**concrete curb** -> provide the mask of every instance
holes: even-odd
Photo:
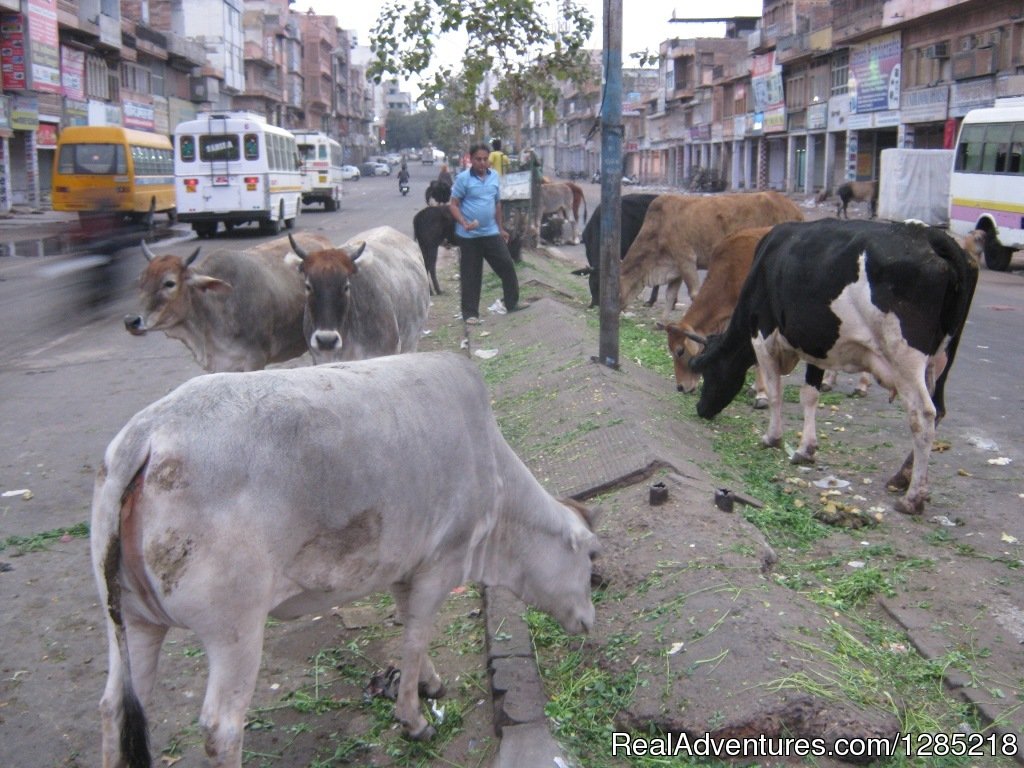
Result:
[[[494,711],[493,721],[499,740],[498,752],[490,768],[545,768],[564,768],[572,763],[552,736],[545,712],[547,701],[536,660],[528,627],[522,615],[526,606],[507,589],[490,587],[484,590],[487,657]]]

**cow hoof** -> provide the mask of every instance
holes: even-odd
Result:
[[[753,408],[756,410],[763,410],[768,408],[769,403],[767,397],[757,397],[754,399]]]
[[[904,492],[909,488],[910,482],[909,478],[903,474],[898,472],[887,481],[886,486],[887,491],[895,493]]]
[[[444,685],[439,682],[436,689],[431,690],[428,683],[424,682],[420,682],[418,686],[418,693],[420,698],[437,699],[443,698],[446,694],[446,689]]]
[[[909,501],[905,496],[894,502],[894,509],[900,513],[912,516],[919,516],[923,514],[924,508],[924,501],[920,499],[915,501]]]
[[[867,390],[860,388],[856,388],[851,392],[850,397],[857,398],[863,398],[867,396]]]
[[[790,463],[794,465],[810,465],[815,463],[815,459],[813,453],[807,453],[796,450],[790,459]]]
[[[828,384],[823,382],[820,387],[820,391],[823,392],[831,392],[833,388],[831,384]]]
[[[416,733],[408,732],[408,738],[413,741],[423,742],[433,739],[436,734],[436,729],[432,726],[427,724]]]
[[[761,444],[762,448],[776,448],[780,447],[782,443],[781,438],[777,438],[773,439],[765,437],[762,437]]]

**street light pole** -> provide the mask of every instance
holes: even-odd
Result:
[[[602,156],[601,163],[601,235],[599,290],[599,305],[600,321],[598,362],[617,370],[619,366],[619,298],[621,219],[622,142],[623,136],[622,111],[622,0],[604,0],[604,21],[605,27],[603,60],[605,79],[605,90],[602,102],[601,123]]]

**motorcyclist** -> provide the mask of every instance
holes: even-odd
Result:
[[[407,167],[406,163],[403,162],[400,169],[398,176],[398,181],[400,189],[404,186],[408,186],[410,177]]]

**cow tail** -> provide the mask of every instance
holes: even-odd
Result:
[[[104,564],[104,574],[107,593],[108,612],[113,622],[122,666],[122,718],[120,732],[120,742],[121,754],[128,768],[151,768],[151,759],[147,719],[142,705],[133,687],[129,652],[122,610],[122,591],[120,575],[122,571],[122,556],[121,523],[127,514],[138,514],[134,508],[140,492],[144,473],[148,462],[148,456],[121,494],[118,516],[117,532],[111,536]]]
[[[932,399],[936,409],[936,425],[945,414],[944,397],[944,386],[948,373],[952,366],[979,277],[979,269],[977,264],[954,240],[944,233],[928,228],[928,236],[935,253],[949,265],[955,276],[955,280],[950,281],[943,301],[942,316],[942,331],[950,340],[947,350],[947,361],[943,370],[937,378]]]

